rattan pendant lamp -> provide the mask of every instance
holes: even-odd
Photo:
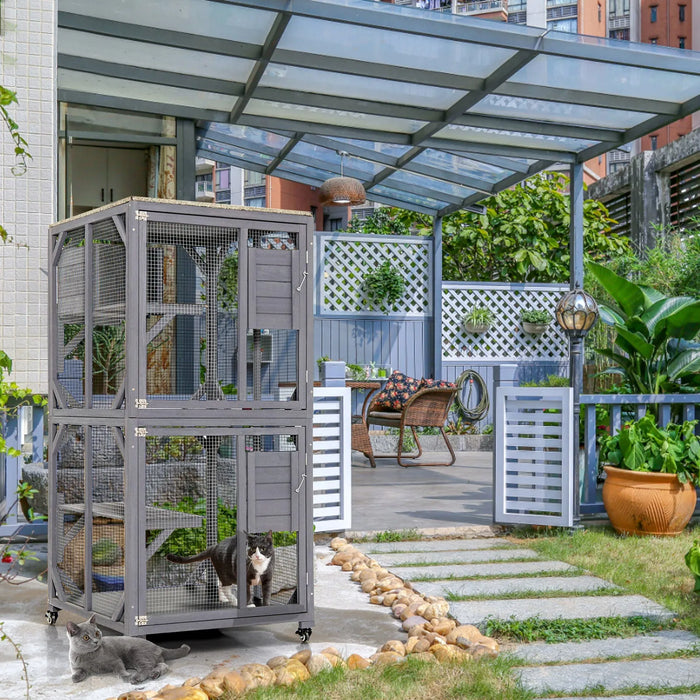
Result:
[[[323,183],[319,189],[319,198],[321,206],[354,206],[363,204],[366,199],[366,194],[362,183],[357,179],[343,176],[343,158],[349,154],[345,151],[338,151],[340,158],[340,177],[336,177],[330,178]]]

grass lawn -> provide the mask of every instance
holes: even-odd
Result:
[[[572,535],[566,532],[549,530],[539,531],[525,530],[515,531],[508,539],[513,543],[531,548],[545,557],[570,563],[625,588],[628,593],[640,594],[667,607],[677,613],[676,627],[689,630],[700,635],[700,596],[693,593],[694,577],[685,564],[684,556],[696,538],[700,538],[700,525],[688,528],[680,536],[667,538],[657,537],[618,536],[610,527],[588,528]]]
[[[287,688],[281,687],[262,688],[245,695],[247,700],[267,700],[287,698],[306,700],[423,700],[462,700],[467,697],[482,700],[530,700],[535,695],[518,687],[511,670],[512,662],[504,657],[457,663],[428,663],[409,658],[405,664],[381,669],[370,668],[363,671],[349,671],[336,668],[329,672],[323,672],[308,681]]]

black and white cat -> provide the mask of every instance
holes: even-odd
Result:
[[[69,621],[66,625],[70,648],[69,657],[73,682],[81,682],[90,675],[96,675],[106,673],[117,673],[122,680],[137,684],[150,679],[156,679],[169,670],[165,661],[186,656],[191,648],[185,644],[176,649],[165,649],[143,638],[116,636],[104,637],[95,622],[94,614],[89,620],[78,624]]]
[[[271,531],[263,534],[247,534],[246,574],[247,602],[249,607],[254,606],[252,599],[252,585],[262,585],[262,606],[270,605],[270,601],[274,568],[274,549]],[[200,553],[187,557],[169,554],[165,558],[174,563],[193,563],[210,559],[219,579],[219,601],[237,606],[237,600],[232,591],[232,586],[237,584],[237,548],[236,535],[223,540]]]

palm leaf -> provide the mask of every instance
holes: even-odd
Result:
[[[624,339],[632,349],[646,359],[650,359],[655,349],[655,346],[648,343],[642,335],[633,332],[623,327],[616,327],[617,333],[616,343],[627,352],[630,352],[620,343],[620,339]]]
[[[619,276],[608,269],[597,263],[589,262],[587,267],[601,285],[613,298],[623,313],[628,316],[640,313],[647,307],[648,300],[641,288],[637,285]]]
[[[700,350],[694,349],[684,351],[679,354],[668,363],[666,370],[670,380],[675,380],[687,375],[700,371]]]

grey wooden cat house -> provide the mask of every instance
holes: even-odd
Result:
[[[312,384],[310,374],[312,338],[311,275],[313,217],[304,213],[132,198],[53,225],[50,230],[50,537],[48,622],[55,623],[59,609],[97,615],[98,623],[130,635],[298,620],[301,639],[309,637],[313,616],[311,449]],[[245,592],[246,534],[271,531],[276,545],[271,605],[247,607]],[[164,558],[168,553],[189,556],[229,536],[237,537],[238,604],[220,602],[212,563],[174,564]]]

